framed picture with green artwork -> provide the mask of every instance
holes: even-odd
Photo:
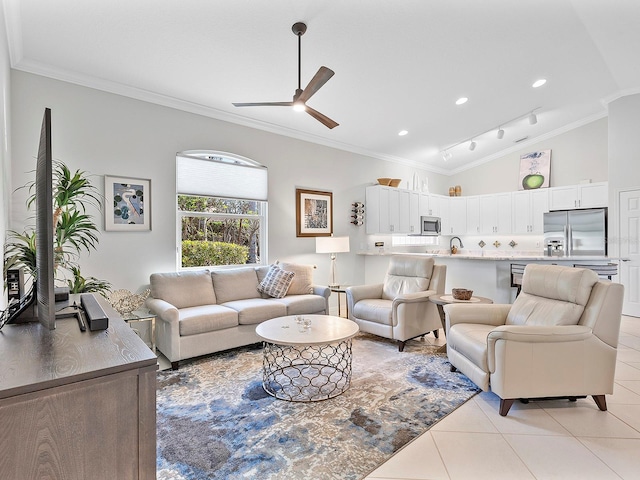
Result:
[[[151,189],[150,180],[136,178],[111,176],[105,175],[105,231],[151,231],[151,213],[150,209]]]
[[[550,185],[550,172],[551,150],[534,151],[520,156],[520,166],[518,188],[520,190],[526,190],[542,188],[548,188]]]

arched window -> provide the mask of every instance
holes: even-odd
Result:
[[[250,264],[263,264],[266,258],[267,168],[255,161],[233,154],[217,151],[193,150],[178,153],[176,157],[178,228],[179,235],[178,264],[179,268]]]

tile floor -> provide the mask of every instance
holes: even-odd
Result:
[[[397,453],[392,458],[369,475],[366,480],[412,480],[505,479],[513,480],[526,479],[640,479],[640,318],[623,317],[620,336],[614,393],[607,396],[608,411],[600,412],[590,397],[571,403],[567,401],[548,401],[532,402],[527,405],[515,402],[507,417],[501,417],[498,413],[499,398],[493,394],[484,392],[476,396]]]

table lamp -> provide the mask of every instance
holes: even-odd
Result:
[[[340,237],[316,237],[316,253],[331,253],[331,263],[329,279],[329,287],[337,287],[339,284],[336,279],[336,253],[346,252],[350,252],[349,237],[347,236]]]

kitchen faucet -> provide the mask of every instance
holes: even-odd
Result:
[[[457,247],[454,252],[453,240],[456,239],[460,242],[459,243],[460,248],[464,248],[463,244],[461,240],[458,236],[455,236],[450,239],[450,250],[453,254],[454,253],[457,251]]]

